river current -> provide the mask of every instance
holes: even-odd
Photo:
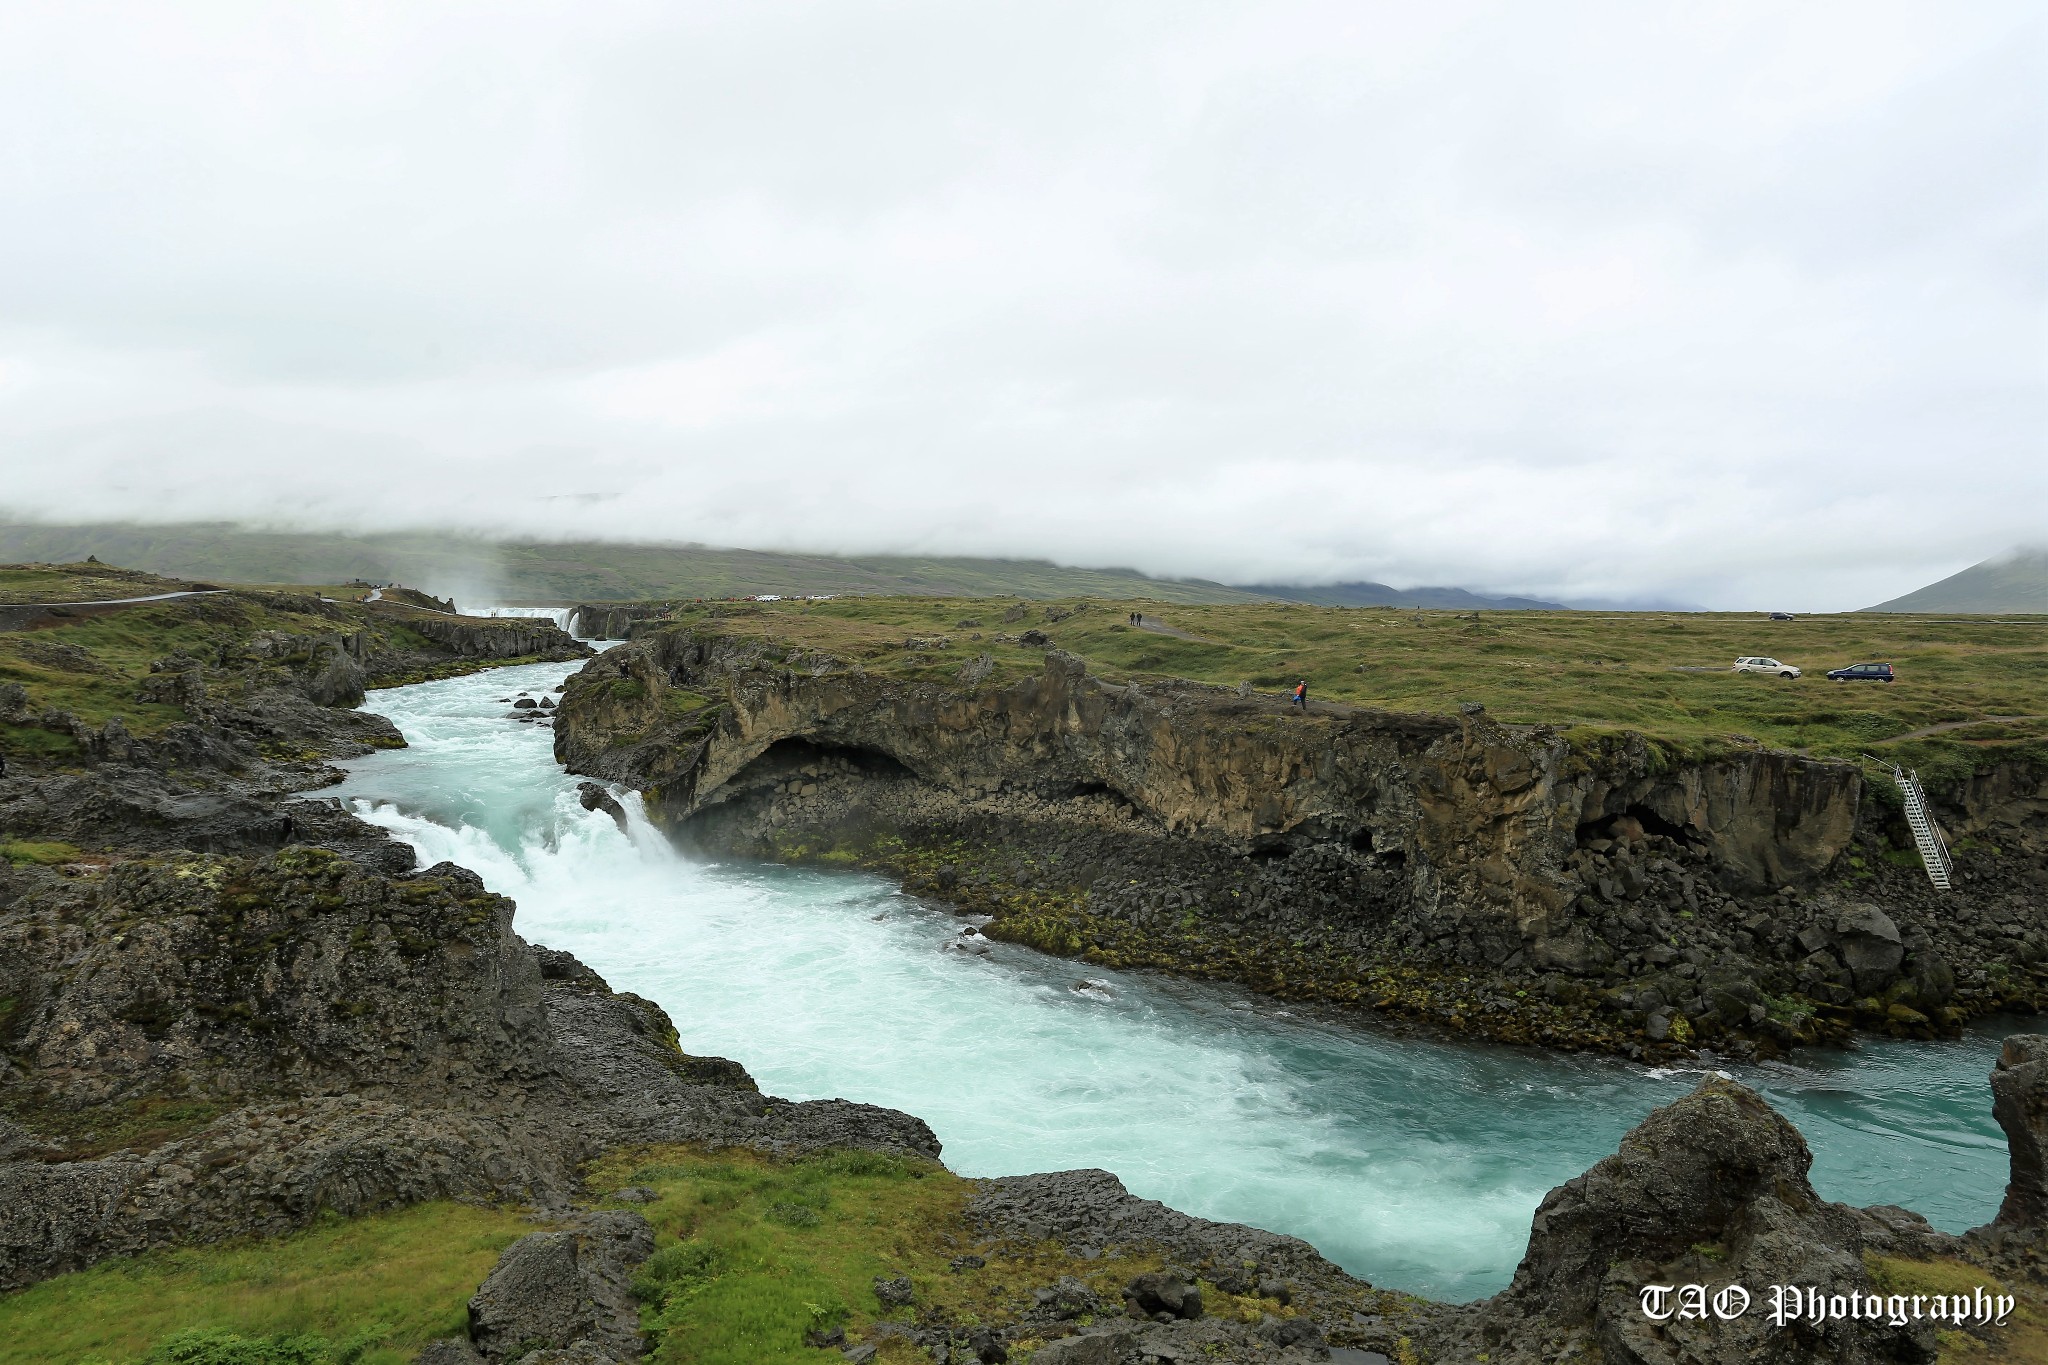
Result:
[[[1393,1036],[1360,1021],[1275,1004],[1230,987],[1107,970],[999,944],[985,957],[941,950],[961,927],[953,915],[865,874],[687,860],[669,847],[629,797],[630,834],[577,804],[574,780],[553,763],[549,728],[510,720],[509,697],[545,695],[575,667],[548,663],[375,692],[364,705],[399,725],[411,747],[358,759],[334,795],[416,848],[423,865],[453,859],[517,902],[516,928],[527,940],[573,951],[613,985],[657,1000],[673,1017],[686,1050],[740,1060],[768,1092],[798,1099],[839,1096],[917,1113],[937,1131],[952,1169],[979,1176],[1089,1166],[1113,1170],[1131,1190],[1191,1212],[1298,1235],[1372,1283],[1458,1301],[1490,1294],[1508,1283],[1542,1195],[1611,1151],[1630,1126],[1695,1085],[1700,1071]],[[1802,1128],[1815,1153],[1813,1181],[1825,1197],[1859,1204],[1902,1203],[1952,1232],[1988,1221],[2003,1190],[2007,1156],[1986,1086],[1999,1035],[2020,1022],[1948,1043],[1871,1042],[1852,1052],[1803,1055],[1795,1063],[1727,1068]]]

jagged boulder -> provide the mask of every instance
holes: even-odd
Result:
[[[1483,1331],[1497,1361],[1555,1360],[1572,1348],[1596,1348],[1610,1365],[1754,1365],[1758,1362],[1922,1362],[1934,1358],[1932,1327],[1850,1319],[1773,1325],[1760,1300],[1771,1284],[1821,1285],[1831,1293],[1872,1292],[1863,1251],[1924,1250],[1940,1236],[1904,1210],[1861,1211],[1820,1200],[1807,1178],[1812,1156],[1801,1134],[1748,1087],[1718,1076],[1706,1079],[1690,1096],[1654,1112],[1624,1138],[1618,1151],[1546,1197],[1535,1215],[1529,1247],[1509,1290],[1487,1306]],[[1642,1296],[1646,1286],[1704,1285],[1710,1295],[1729,1285],[1743,1286],[1756,1301],[1734,1317],[1647,1313]]]
[[[601,784],[588,780],[577,783],[579,804],[587,811],[600,811],[611,817],[622,834],[628,832],[627,816],[621,803]]]
[[[579,1349],[560,1359],[631,1360],[639,1356],[640,1337],[637,1305],[631,1291],[632,1271],[654,1253],[654,1233],[644,1218],[632,1211],[609,1211],[587,1215],[571,1228],[527,1235],[507,1249],[468,1305],[471,1339],[478,1351],[491,1362],[534,1358],[531,1351]]]
[[[366,694],[366,676],[359,662],[343,649],[335,648],[324,653],[302,685],[308,699],[321,706],[346,708],[360,705]]]
[[[1126,1301],[1135,1317],[1157,1317],[1162,1314],[1179,1319],[1201,1318],[1204,1310],[1202,1298],[1198,1287],[1171,1270],[1142,1274],[1133,1279],[1125,1290]]]
[[[2022,1034],[2006,1038],[1990,1078],[1994,1101],[1992,1111],[2006,1134],[2011,1154],[2010,1178],[2002,1204],[1991,1228],[2008,1237],[2038,1238],[2048,1224],[2048,1035]]]
[[[1890,916],[1875,904],[1861,903],[1848,908],[1837,917],[1835,932],[1841,958],[1853,977],[1855,990],[1861,995],[1875,995],[1897,978],[1905,953],[1899,929]]]

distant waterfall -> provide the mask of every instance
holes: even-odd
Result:
[[[552,621],[565,632],[575,636],[574,623],[577,609],[570,607],[531,607],[499,606],[481,609],[471,614],[491,618],[547,619]]]

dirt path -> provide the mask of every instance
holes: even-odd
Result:
[[[153,595],[119,599],[104,599],[47,603],[13,604],[24,608],[47,611],[54,607],[70,608],[89,607],[114,607],[169,600],[198,595],[214,595],[227,591],[220,589],[204,589],[200,590],[185,590]]]
[[[1141,617],[1137,623],[1139,628],[1152,633],[1156,633],[1187,641],[1208,644],[1215,644],[1219,642],[1200,636],[1149,617]]]
[[[123,599],[107,599],[52,603],[0,604],[0,631],[19,631],[58,625],[70,618],[99,616],[126,609],[133,606],[203,595],[217,595],[226,591],[219,589],[181,591]]]

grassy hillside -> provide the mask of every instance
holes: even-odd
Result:
[[[2048,614],[2048,550],[2030,550],[1988,560],[1901,597],[1863,610],[1873,612],[2001,614]]]
[[[899,598],[693,607],[676,613],[678,623],[712,624],[857,660],[868,670],[951,680],[968,661],[986,651],[1000,679],[1040,668],[1042,647],[1017,638],[1036,629],[1108,678],[1183,678],[1279,693],[1306,677],[1315,699],[1442,713],[1473,700],[1501,720],[1607,731],[1633,729],[1692,751],[1758,745],[1839,758],[1871,752],[1938,773],[1995,753],[2024,752],[2048,763],[2048,626],[1851,614],[1772,622],[1752,614],[1451,613],[1384,609],[1340,609],[1278,603],[1170,607],[1136,601],[1033,603]],[[1830,684],[1821,672],[1864,659],[1892,662],[1900,678],[1894,684]],[[1799,680],[1733,674],[1735,656],[1768,654],[1809,671]],[[1128,622],[1133,609],[1177,634],[1153,633]]]
[[[0,561],[68,563],[96,557],[160,574],[248,583],[335,584],[357,579],[403,582],[471,606],[481,600],[565,601],[787,594],[855,593],[900,595],[1139,596],[1174,602],[1252,601],[1258,595],[1218,584],[1154,579],[1130,570],[1066,568],[1042,561],[906,556],[839,557],[674,545],[562,542],[494,541],[430,532],[362,536],[248,530],[222,523],[167,526],[0,524]]]
[[[145,572],[98,564],[67,564],[0,565],[0,605],[114,600],[216,586],[192,580],[165,578]]]

